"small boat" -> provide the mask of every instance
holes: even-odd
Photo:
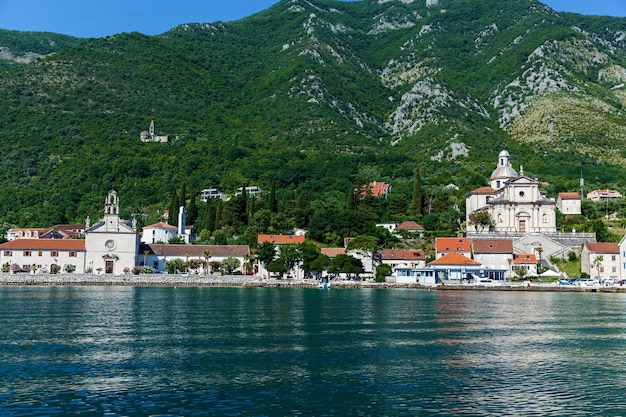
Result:
[[[317,287],[321,289],[329,289],[331,288],[331,284],[328,278],[322,278],[320,281],[320,282]]]

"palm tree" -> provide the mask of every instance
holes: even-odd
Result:
[[[593,263],[596,268],[597,275],[598,281],[600,278],[600,268],[602,264],[603,260],[603,257],[598,255],[598,256],[595,257]]]
[[[204,266],[204,270],[205,276],[207,275],[208,271],[209,264],[209,260],[211,256],[211,254],[209,250],[205,250],[203,253],[203,254],[205,261]]]
[[[144,250],[144,259],[143,266],[146,267],[147,257],[150,251],[148,250]]]

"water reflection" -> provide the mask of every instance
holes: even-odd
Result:
[[[624,404],[624,339],[626,335],[626,298],[621,294],[482,292],[395,290],[344,290],[185,288],[0,287],[0,414],[35,416],[56,414],[139,415],[340,415],[344,416],[461,415],[621,415]]]

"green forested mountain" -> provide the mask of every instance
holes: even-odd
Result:
[[[523,164],[525,173],[550,182],[549,193],[576,190],[582,172],[588,185],[626,189],[625,115],[622,105],[626,97],[626,34],[625,19],[557,13],[536,0],[401,0],[346,2],[331,0],[285,0],[260,13],[232,23],[184,24],[158,36],[127,33],[100,39],[79,39],[55,35],[0,31],[0,51],[11,51],[12,56],[39,57],[0,66],[0,141],[2,145],[0,180],[0,219],[6,223],[27,226],[83,221],[86,216],[98,217],[105,194],[112,186],[118,190],[127,216],[143,208],[167,209],[175,190],[189,198],[203,188],[217,187],[230,194],[243,185],[257,185],[272,192],[274,220],[259,220],[257,213],[270,202],[230,202],[223,207],[199,207],[199,220],[206,229],[257,227],[259,231],[295,226],[306,228],[323,216],[337,219],[349,210],[348,218],[381,221],[421,220],[423,215],[436,212],[442,224],[453,225],[462,215],[464,194],[484,183],[494,167],[498,152],[507,147],[516,164]],[[390,182],[394,189],[386,201],[352,201],[352,189],[372,180]],[[154,119],[158,134],[170,134],[170,144],[142,143],[138,137]],[[417,168],[424,203],[416,209],[414,187]]]

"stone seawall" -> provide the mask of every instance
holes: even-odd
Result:
[[[211,275],[207,276],[193,275],[187,276],[163,274],[145,275],[147,274],[114,276],[110,275],[76,274],[41,274],[31,275],[19,274],[0,274],[0,285],[13,286],[143,286],[166,287],[244,287],[257,288],[262,287],[285,288],[317,288],[318,280],[270,279],[265,279],[255,276],[244,276],[240,275],[226,276]],[[537,283],[528,284],[516,283],[507,283],[495,285],[468,285],[464,284],[427,286],[412,284],[381,283],[370,281],[350,281],[338,280],[332,282],[332,288],[396,288],[446,291],[447,290],[504,291],[597,292],[622,293],[626,291],[626,287],[614,286],[579,287]]]

